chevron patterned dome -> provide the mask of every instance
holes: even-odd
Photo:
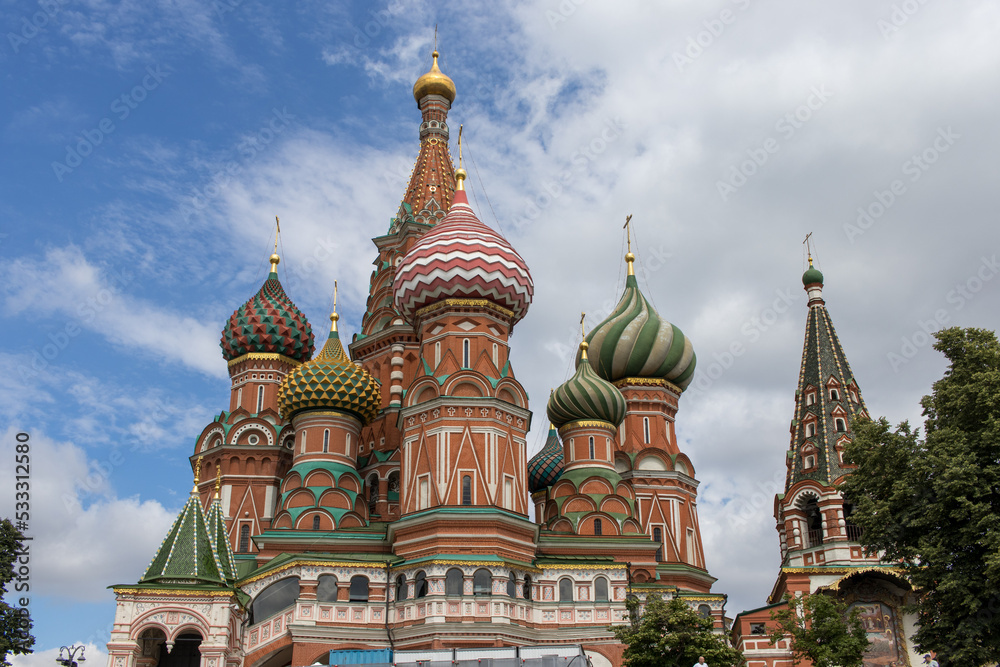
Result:
[[[564,456],[563,449],[554,426],[550,424],[548,436],[543,448],[530,459],[527,466],[528,476],[528,486],[531,494],[550,486],[556,482],[562,474],[564,466],[563,461]]]
[[[634,258],[630,252],[626,257],[629,264],[625,290],[614,311],[591,331],[585,340],[590,344],[589,363],[603,379],[613,382],[629,377],[662,379],[670,382],[682,390],[691,382],[695,370],[696,358],[691,342],[680,329],[660,316],[639,289],[632,265]]]
[[[276,271],[279,259],[277,254],[271,256],[271,272],[259,291],[233,313],[222,332],[221,345],[224,358],[229,361],[250,353],[266,353],[279,354],[303,363],[311,358],[315,350],[313,332],[306,318],[286,294],[278,279]]]
[[[446,217],[416,243],[398,265],[394,283],[395,304],[398,310],[413,324],[418,309],[449,298],[485,299],[513,312],[514,324],[525,316],[533,295],[533,281],[524,260],[501,235],[484,224],[475,216],[461,187],[464,171],[460,169],[457,173],[460,189],[456,190],[452,206]]]
[[[377,415],[381,406],[380,385],[368,371],[351,361],[340,342],[334,313],[334,327],[324,347],[316,357],[298,367],[286,376],[279,390],[278,397],[279,412],[286,419],[291,419],[294,415],[306,410],[335,410],[349,413],[359,418],[363,425],[369,424]]]
[[[575,374],[552,392],[547,405],[547,413],[551,422],[558,428],[570,422],[581,420],[596,420],[610,423],[616,427],[624,420],[627,406],[624,397],[616,387],[598,375],[588,362],[587,353],[588,344],[584,341],[580,346],[581,357],[578,361]]]

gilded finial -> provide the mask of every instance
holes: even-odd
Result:
[[[335,279],[334,291],[333,306],[333,310],[330,316],[331,324],[331,333],[338,332],[337,323],[339,319],[339,315],[336,311],[338,294],[338,287],[337,282]]]
[[[588,360],[587,353],[589,346],[585,338],[586,336],[585,329],[585,311],[581,315],[580,323],[581,327],[582,340],[580,344],[581,358],[582,362]]]
[[[806,236],[803,242],[806,246],[809,265],[811,269],[813,266],[813,259],[811,253],[811,240],[812,232],[809,232]]]
[[[280,233],[280,221],[277,215],[276,217],[276,233],[274,245],[274,250],[270,258],[271,267],[270,272],[275,274],[277,271],[277,267],[280,262],[280,257],[277,252]]]
[[[195,464],[194,477],[194,481],[192,491],[192,493],[197,493],[200,480],[200,474],[203,456],[199,456],[196,460]]]
[[[463,125],[460,124],[458,139],[459,159],[459,168],[455,171],[456,185],[456,190],[464,190],[464,182],[467,177],[467,173],[463,166],[462,138],[463,132]]]
[[[221,466],[217,465],[216,470],[216,478],[214,494],[214,499],[220,499],[221,477]]]
[[[627,263],[627,267],[628,275],[634,275],[634,268],[633,264],[635,260],[635,256],[631,250],[631,234],[630,221],[633,215],[629,214],[626,218],[625,224],[623,228],[626,229],[627,235],[627,254],[624,256]]]

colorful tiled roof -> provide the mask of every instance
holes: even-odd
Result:
[[[297,413],[309,409],[337,410],[356,415],[365,426],[375,419],[381,407],[380,385],[367,370],[352,362],[344,351],[337,331],[333,329],[324,347],[316,357],[298,367],[286,376],[279,390],[278,399],[280,414],[287,420]]]
[[[526,313],[533,295],[533,281],[524,260],[501,235],[484,224],[473,213],[464,190],[455,191],[454,201],[447,216],[412,247],[397,269],[394,282],[395,303],[398,310],[412,323],[418,309],[449,298],[485,299],[513,312],[513,321],[518,322]]]
[[[207,521],[196,492],[192,492],[139,583],[178,583],[227,585],[225,569],[218,556],[215,540],[210,536]]]
[[[313,333],[305,316],[285,293],[274,270],[276,261],[267,279],[258,292],[232,314],[222,333],[221,344],[224,358],[228,361],[250,353],[274,353],[302,362],[311,358],[315,350]]]
[[[237,578],[237,568],[235,558],[231,548],[224,518],[224,512],[218,495],[216,495],[209,508],[206,519],[208,532],[224,578],[231,582]]]
[[[614,311],[591,331],[586,339],[590,346],[589,363],[601,377],[611,382],[631,377],[665,379],[683,390],[692,381],[696,363],[696,357],[691,342],[680,329],[660,316],[639,289],[629,261],[629,272],[624,293]]]
[[[581,345],[581,356],[577,363],[577,369],[572,377],[553,391],[547,405],[547,413],[551,422],[558,428],[570,422],[581,420],[597,420],[609,423],[617,427],[624,419],[627,407],[624,397],[616,387],[598,375],[588,362],[587,351],[588,344],[584,341]]]
[[[550,486],[558,480],[563,471],[563,448],[561,444],[555,427],[550,425],[548,437],[542,449],[530,459],[527,467],[529,492],[534,493]]]

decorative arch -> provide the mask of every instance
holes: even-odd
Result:
[[[498,382],[496,392],[498,398],[514,404],[519,407],[526,407],[528,403],[528,398],[523,389],[518,383],[509,378],[503,378]],[[506,391],[510,392],[513,400],[504,398],[500,393]]]
[[[440,395],[440,389],[436,380],[432,378],[424,378],[414,383],[407,392],[406,402],[408,407],[433,400]]]
[[[634,470],[659,471],[669,471],[674,470],[674,465],[667,454],[658,450],[650,449],[644,449],[636,456]]]
[[[273,446],[275,441],[274,438],[273,428],[268,421],[253,418],[247,420],[242,424],[231,432],[229,438],[229,444],[235,445],[239,444],[240,436],[246,432],[249,438],[249,431],[257,432],[265,438],[267,446]],[[258,442],[257,447],[265,444]]]
[[[689,457],[683,453],[679,453],[674,460],[674,469],[681,473],[693,478],[696,476],[695,469]]]
[[[450,396],[475,397],[488,397],[493,395],[492,388],[484,376],[475,371],[467,370],[463,370],[450,376],[444,386],[443,393]]]

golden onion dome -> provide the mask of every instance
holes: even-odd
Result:
[[[456,88],[454,82],[438,68],[438,61],[439,54],[436,49],[433,53],[433,63],[431,69],[417,80],[413,88],[414,99],[419,103],[421,99],[428,95],[439,95],[446,98],[450,104],[456,98]]]

